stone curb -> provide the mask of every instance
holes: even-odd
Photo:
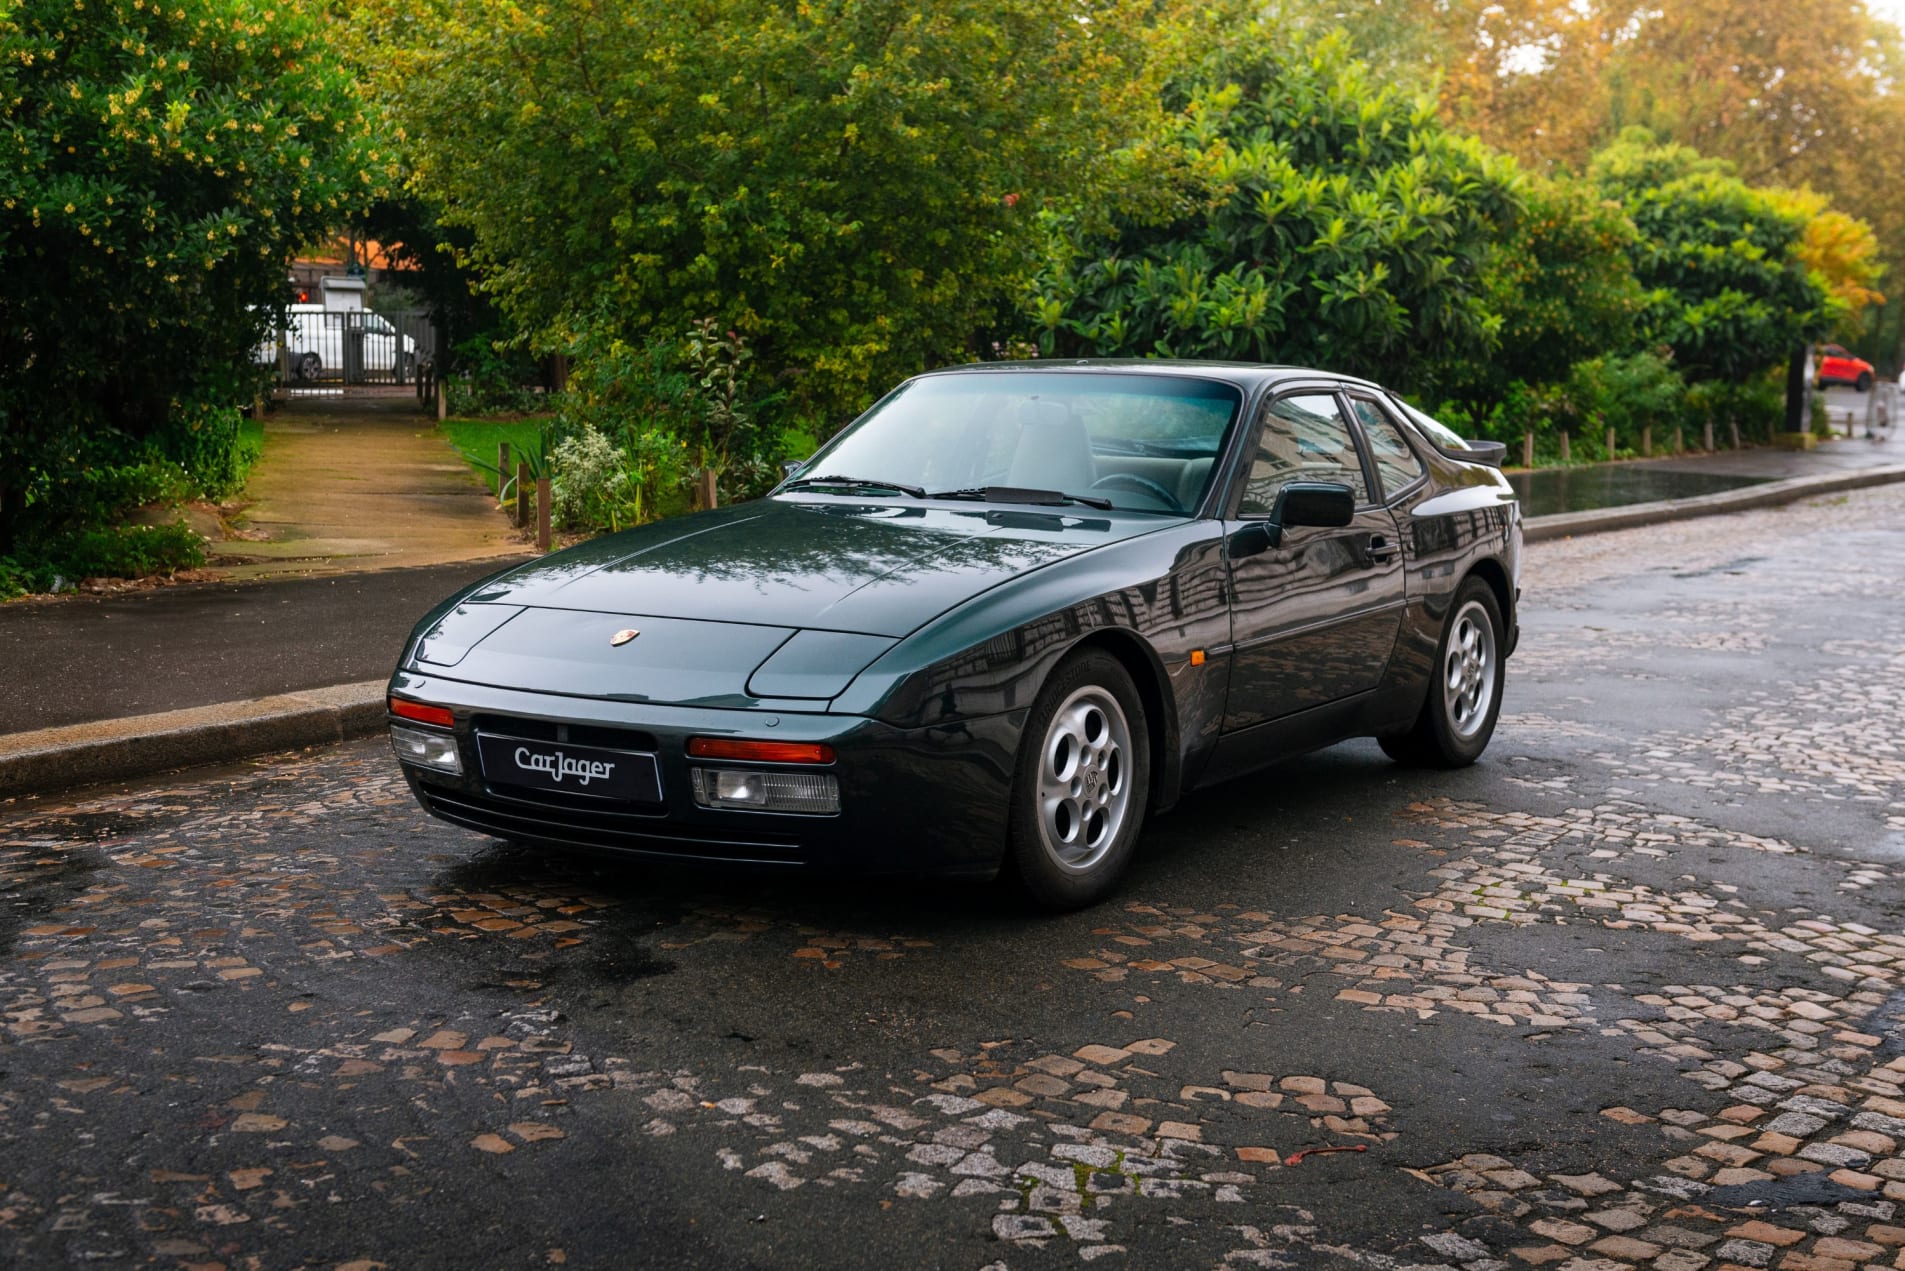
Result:
[[[0,798],[141,777],[168,770],[231,761],[261,754],[338,741],[375,732],[384,726],[386,680],[379,679],[240,701],[0,736]]]
[[[1883,485],[1905,481],[1905,466],[1893,466],[1853,472],[1792,478],[1695,497],[1528,518],[1524,522],[1524,542],[1538,542],[1778,505],[1813,496]]]

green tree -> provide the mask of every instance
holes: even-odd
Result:
[[[6,0],[0,11],[0,319],[0,557],[29,530],[71,512],[70,489],[93,466],[154,452],[179,460],[203,485],[217,485],[234,449],[237,402],[248,397],[253,351],[266,332],[292,251],[361,206],[378,180],[379,160],[350,78],[325,48],[320,22],[288,4],[274,7],[233,0]]]
[[[1315,363],[1407,384],[1446,358],[1486,358],[1494,347],[1499,320],[1488,309],[1484,276],[1493,245],[1518,208],[1513,164],[1439,124],[1432,98],[1410,96],[1371,75],[1339,32],[1318,40],[1294,39],[1286,30],[1251,20],[1227,27],[1210,50],[1169,86],[1161,135],[1151,147],[1163,198],[1117,216],[1107,232],[1076,218],[1055,218],[1055,263],[1038,278],[1032,314],[1046,353],[1213,357]]]
[[[1673,349],[1675,364],[1689,381],[1716,379],[1739,382],[1784,362],[1798,342],[1825,336],[1843,307],[1800,257],[1806,241],[1806,217],[1774,191],[1751,187],[1732,174],[1730,165],[1706,158],[1684,145],[1659,143],[1646,129],[1631,128],[1593,158],[1589,174],[1609,196],[1622,200],[1640,235],[1635,247],[1635,275],[1653,295],[1642,323],[1648,337]]]
[[[585,328],[606,320],[629,342],[673,336],[706,315],[745,335],[768,373],[800,372],[805,399],[836,410],[923,364],[963,355],[975,333],[1030,271],[1038,238],[1036,210],[1053,197],[1087,198],[1111,176],[1095,158],[1132,133],[1132,115],[1153,98],[1145,81],[1145,4],[1135,0],[1083,0],[1055,9],[1036,0],[950,0],[927,7],[882,0],[722,0],[630,5],[591,0],[546,7],[501,0],[376,1],[369,30],[384,51],[380,90],[411,142],[412,188],[440,202],[444,221],[473,231],[472,259],[500,304],[542,349],[568,350]]]

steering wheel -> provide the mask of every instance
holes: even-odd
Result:
[[[1183,510],[1176,496],[1155,480],[1133,473],[1119,472],[1110,474],[1095,481],[1090,488],[1094,490],[1120,485],[1153,495],[1162,501],[1169,510],[1179,512]]]

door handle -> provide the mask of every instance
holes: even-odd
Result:
[[[1393,558],[1399,553],[1399,545],[1389,542],[1383,535],[1372,535],[1369,539],[1364,552],[1366,563],[1370,565]]]

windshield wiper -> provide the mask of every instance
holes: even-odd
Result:
[[[876,489],[893,490],[917,499],[926,497],[926,491],[921,487],[885,480],[879,480],[840,475],[822,475],[824,476],[798,477],[783,484],[783,490],[820,486],[834,486],[858,489]]]
[[[1111,510],[1114,505],[1110,499],[1094,496],[1070,494],[1055,490],[1001,486],[983,486],[934,493],[926,497],[934,499],[967,500],[1045,506],[1057,506],[1074,503],[1103,510]]]

